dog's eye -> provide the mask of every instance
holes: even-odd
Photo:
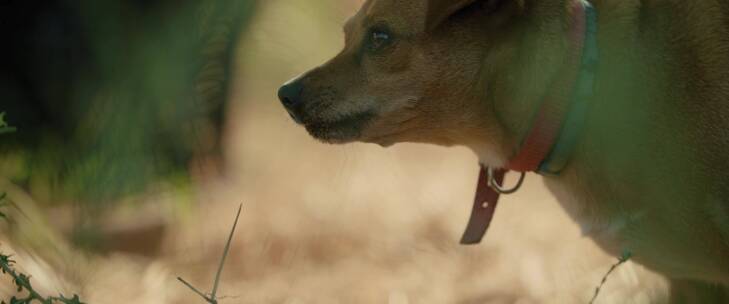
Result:
[[[374,29],[370,31],[369,40],[367,46],[370,51],[377,51],[381,49],[391,43],[392,39],[392,35],[387,30],[379,29]]]
[[[375,42],[384,42],[389,40],[391,38],[390,37],[389,33],[383,31],[379,31],[377,30],[372,32],[372,40]]]

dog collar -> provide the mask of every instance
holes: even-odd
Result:
[[[573,150],[584,124],[589,100],[593,93],[598,56],[597,37],[597,16],[593,7],[585,1],[576,1],[573,7],[572,24],[568,33],[570,44],[566,61],[559,73],[560,77],[556,79],[547,93],[533,119],[532,126],[523,141],[517,155],[510,160],[505,168],[491,168],[482,164],[478,180],[477,188],[470,220],[461,241],[465,245],[480,243],[489,226],[496,208],[500,194],[509,194],[517,191],[524,179],[526,172],[534,172],[545,175],[558,175],[566,165]],[[515,171],[522,174],[516,187],[510,190],[501,188],[506,172]]]

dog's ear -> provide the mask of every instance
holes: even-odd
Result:
[[[429,31],[433,30],[446,21],[453,15],[470,7],[475,7],[484,8],[488,10],[492,10],[497,8],[506,1],[515,1],[513,0],[428,0],[427,3],[426,29]],[[516,0],[517,3],[521,3],[525,0]]]
[[[429,0],[427,3],[426,29],[429,31],[434,29],[454,14],[464,8],[480,0]]]

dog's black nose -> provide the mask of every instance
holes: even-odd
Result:
[[[303,88],[303,86],[299,80],[295,80],[285,84],[280,88],[278,92],[278,96],[283,105],[287,108],[294,108],[298,107],[301,103],[301,95]]]
[[[302,83],[299,79],[295,79],[285,84],[279,88],[278,92],[278,96],[280,100],[288,112],[291,116],[297,123],[301,123],[301,112],[303,100],[302,99],[302,95],[303,87]]]

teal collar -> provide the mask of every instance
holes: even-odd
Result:
[[[599,58],[597,39],[597,15],[595,10],[592,5],[586,2],[585,7],[586,26],[585,27],[585,40],[580,69],[579,74],[570,99],[570,104],[566,118],[562,126],[557,139],[552,149],[548,155],[539,166],[538,173],[548,175],[558,175],[566,166],[574,150],[585,124],[588,110],[594,91],[597,67]]]

